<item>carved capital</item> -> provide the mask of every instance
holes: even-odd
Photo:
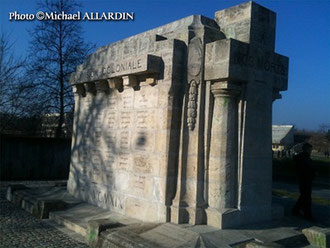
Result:
[[[235,98],[240,95],[241,90],[241,86],[237,84],[226,81],[222,82],[217,82],[212,84],[211,87],[211,91],[215,98],[216,97],[231,97]]]

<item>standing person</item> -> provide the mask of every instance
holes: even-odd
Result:
[[[300,195],[292,211],[293,215],[299,215],[301,210],[303,210],[304,216],[307,220],[313,221],[311,207],[312,201],[311,197],[312,189],[312,182],[314,178],[315,171],[312,167],[312,161],[310,157],[312,149],[312,145],[308,143],[305,143],[302,148],[302,152],[297,155],[293,157],[296,167],[297,177],[298,175]]]

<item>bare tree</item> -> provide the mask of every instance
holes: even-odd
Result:
[[[46,20],[44,21],[38,21],[31,33],[32,37],[30,51],[31,65],[29,69],[29,74],[38,86],[39,91],[43,96],[44,113],[54,113],[59,114],[56,132],[56,137],[63,136],[64,113],[73,111],[73,96],[71,88],[69,84],[69,76],[75,69],[77,65],[81,64],[94,47],[90,44],[83,41],[82,30],[79,21],[53,20]],[[49,13],[53,12],[62,13],[62,11],[66,13],[74,13],[81,6],[73,0],[47,0],[38,2],[38,9]]]
[[[33,109],[37,109],[35,102],[37,98],[34,85],[27,80],[24,80],[24,71],[25,59],[15,57],[13,50],[13,43],[11,43],[8,34],[1,32],[0,37],[0,133],[10,130],[16,129],[17,120],[21,118],[25,118],[34,114]]]

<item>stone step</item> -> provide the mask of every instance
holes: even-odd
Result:
[[[139,222],[131,218],[128,218],[116,213],[114,213],[96,206],[86,203],[81,203],[71,208],[61,211],[54,211],[49,213],[49,218],[59,224],[65,226],[69,229],[74,231],[86,237],[88,234],[88,222],[93,220],[106,219],[120,223],[123,225],[127,225]]]
[[[49,218],[49,220],[57,225],[70,230],[80,235],[92,247],[173,247],[230,247],[234,248],[257,247],[310,247],[308,242],[304,235],[296,228],[297,220],[288,219],[274,222],[248,226],[239,229],[223,230],[210,226],[166,223],[146,223],[97,207],[74,198],[68,194],[64,187],[40,188],[30,188],[19,186],[8,188],[7,194],[7,198],[25,209],[39,218]],[[60,206],[61,201],[66,205]],[[326,237],[328,237],[328,231]]]
[[[36,187],[27,187],[23,185],[11,185],[7,187],[6,197],[7,199],[31,214],[40,219],[47,219],[50,211],[58,210],[62,210],[67,208],[72,207],[80,203],[80,200],[76,199],[67,192],[65,186]]]

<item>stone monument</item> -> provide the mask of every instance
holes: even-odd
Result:
[[[201,224],[205,224],[221,228],[230,228],[250,223],[270,220],[272,209],[271,198],[272,176],[272,102],[280,97],[279,91],[287,90],[288,72],[288,58],[274,52],[276,17],[275,13],[253,2],[248,2],[234,7],[216,12],[214,20],[198,15],[191,16],[100,48],[71,74],[70,82],[74,90],[75,106],[71,162],[68,190],[73,195],[98,206],[144,221]]]

